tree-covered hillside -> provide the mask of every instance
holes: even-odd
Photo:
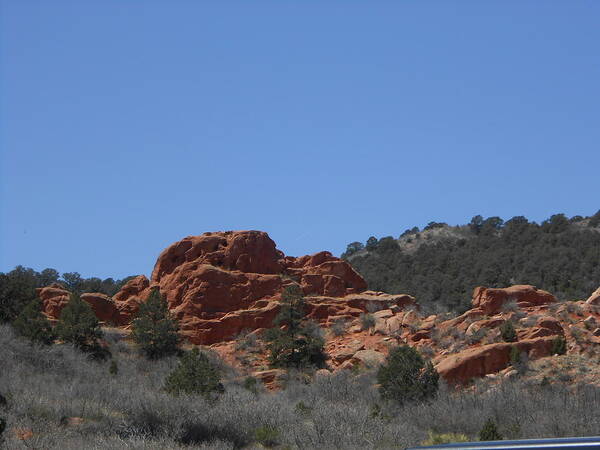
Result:
[[[586,299],[600,284],[600,211],[590,217],[575,216],[569,219],[563,214],[557,214],[539,224],[531,222],[521,215],[505,222],[499,217],[484,218],[475,216],[468,225],[451,227],[443,223],[430,222],[422,231],[417,227],[407,230],[397,239],[390,236],[379,239],[372,237],[365,243],[351,242],[343,255],[367,281],[370,289],[381,290],[392,293],[408,293],[415,296],[421,305],[436,310],[463,310],[469,305],[473,288],[477,286],[504,287],[514,284],[531,284],[549,291],[563,299]]]

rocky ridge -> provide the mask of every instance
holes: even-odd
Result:
[[[231,363],[272,385],[281,373],[266,368],[265,353],[259,338],[262,330],[270,326],[279,308],[278,304],[283,288],[295,282],[300,285],[306,297],[308,316],[320,325],[325,332],[329,371],[365,366],[372,367],[382,362],[390,346],[405,343],[415,347],[434,362],[441,376],[450,384],[464,384],[471,379],[511,371],[513,347],[524,358],[531,361],[553,355],[557,339],[565,339],[568,354],[584,355],[600,345],[600,288],[586,301],[560,302],[550,293],[528,285],[519,285],[501,289],[478,287],[473,292],[472,309],[457,317],[421,314],[414,298],[409,295],[392,295],[368,290],[365,281],[348,263],[325,252],[295,258],[284,255],[266,233],[257,231],[208,233],[184,238],[165,249],[158,258],[150,280],[142,275],[131,280],[112,298],[99,294],[83,294],[82,298],[90,304],[101,321],[126,328],[152,288],[158,288],[168,302],[170,310],[179,321],[183,336],[193,344],[210,345]],[[55,320],[68,300],[69,292],[57,283],[38,290],[46,314]],[[517,335],[517,342],[503,342],[499,328],[507,321],[513,322]],[[240,343],[240,333],[247,333],[248,345]]]

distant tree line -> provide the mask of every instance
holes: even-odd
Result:
[[[36,298],[35,288],[44,287],[56,282],[60,283],[73,293],[99,292],[111,296],[118,292],[123,285],[134,277],[127,277],[121,280],[115,280],[111,278],[101,279],[96,277],[84,278],[77,272],[71,272],[60,274],[57,270],[48,268],[38,272],[32,269],[18,266],[11,271],[6,273],[0,272],[0,323],[13,320],[18,314],[32,299]]]
[[[564,214],[557,214],[538,224],[522,216],[514,217],[506,222],[499,217],[475,216],[467,226],[451,227],[443,223],[430,222],[422,231],[417,227],[405,231],[398,240],[390,236],[379,239],[371,236],[364,245],[359,242],[351,242],[343,255],[366,280],[370,289],[396,293],[408,293],[417,297],[420,304],[434,309],[460,311],[469,307],[473,288],[477,286],[504,287],[514,284],[530,284],[549,291],[563,299],[584,299],[600,285],[600,210],[595,215],[588,217],[576,216],[568,219]],[[427,231],[444,227],[457,232],[450,237],[433,238]],[[408,249],[406,242],[419,243],[416,248]]]

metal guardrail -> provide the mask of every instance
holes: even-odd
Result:
[[[424,450],[429,449],[433,450],[452,449],[486,450],[523,449],[535,449],[539,450],[548,449],[568,449],[587,450],[589,449],[600,450],[600,437],[586,437],[582,438],[566,438],[544,439],[512,440],[462,443],[417,447],[410,448],[406,450]]]

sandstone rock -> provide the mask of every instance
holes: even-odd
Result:
[[[376,319],[385,319],[393,316],[394,315],[392,311],[389,309],[384,309],[386,310],[382,310],[374,312],[373,315]]]
[[[587,299],[586,303],[592,305],[600,305],[600,287]]]
[[[527,353],[530,359],[534,359],[550,355],[552,345],[553,337],[541,337],[541,338],[526,340],[513,343],[495,343],[467,349],[455,354],[450,355],[442,359],[437,363],[436,368],[439,373],[448,383],[455,384],[463,384],[476,377],[481,377],[491,373],[495,373],[507,367],[510,361],[510,351],[513,346],[517,346],[520,352]]]
[[[69,300],[70,296],[70,292],[60,284],[56,283],[53,283],[46,287],[36,289],[36,293],[42,302],[43,312],[51,318],[58,319],[62,310]]]
[[[593,332],[592,334],[595,336],[599,337],[600,335],[600,328],[596,328]]]
[[[377,298],[379,302],[394,305],[414,300],[411,296],[361,295],[366,289],[366,283],[347,262],[333,256],[328,251],[296,258],[283,256],[266,233],[258,231],[228,231],[187,237],[171,245],[160,254],[153,271],[151,281],[142,276],[130,281],[114,298],[121,324],[127,323],[136,312],[141,301],[145,300],[155,286],[167,300],[171,311],[179,321],[183,334],[192,342],[198,344],[212,344],[233,338],[244,329],[269,328],[278,310],[278,301],[284,288],[297,281],[307,295],[307,312],[309,317],[325,324],[331,316],[358,317],[372,298]]]
[[[332,359],[337,363],[341,363],[352,358],[356,353],[364,348],[364,343],[357,340],[353,340],[345,345],[338,350],[332,355]]]
[[[119,321],[118,316],[119,316],[119,312],[115,304],[110,297],[101,293],[83,293],[80,298],[89,304],[99,320],[103,322],[116,323]]]
[[[475,308],[480,308],[484,313],[489,315],[500,312],[504,304],[510,301],[515,301],[521,306],[537,306],[557,302],[556,298],[552,294],[529,285],[515,285],[505,289],[478,287],[474,290],[472,303]]]
[[[286,371],[282,369],[268,369],[270,370],[257,371],[252,373],[251,375],[259,380],[267,387],[271,389],[278,387],[281,381],[286,375]]]
[[[550,316],[542,316],[536,321],[535,327],[517,331],[520,340],[527,339],[532,339],[545,336],[564,336],[564,330],[558,320]]]
[[[376,367],[384,363],[385,359],[385,355],[383,353],[373,350],[360,350],[353,355],[352,360],[353,364],[355,365],[359,364],[364,366],[370,368]]]
[[[417,313],[413,310],[408,312],[404,314],[402,321],[402,325],[403,327],[407,327],[412,325],[416,325],[419,321],[419,317]]]

